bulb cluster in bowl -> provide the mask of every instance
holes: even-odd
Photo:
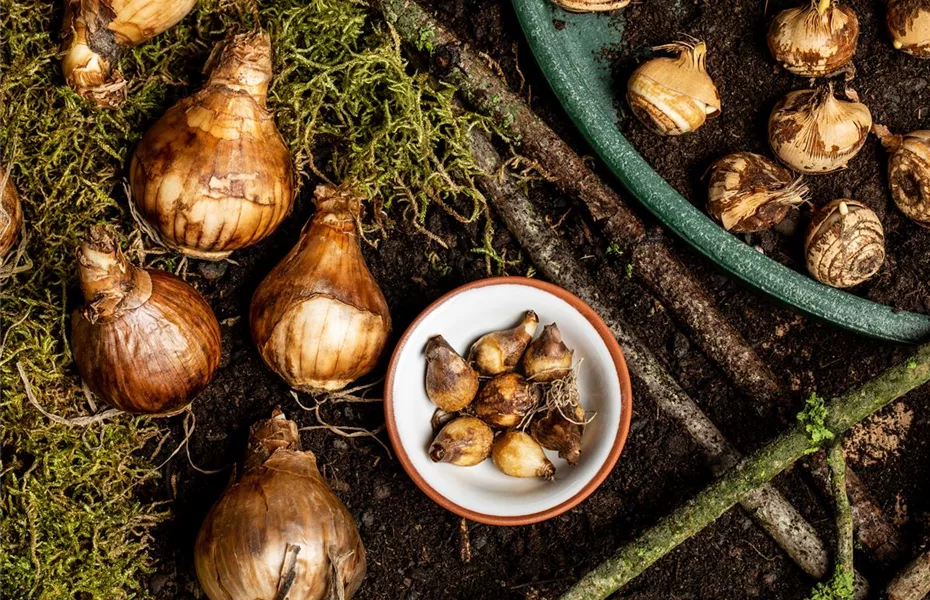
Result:
[[[475,466],[489,457],[500,471],[508,476],[553,478],[555,466],[546,456],[544,449],[558,452],[558,456],[573,466],[580,460],[582,436],[588,419],[581,405],[573,362],[573,351],[564,344],[561,333],[555,323],[546,325],[539,337],[533,340],[539,321],[535,312],[528,309],[514,328],[484,334],[471,347],[466,358],[460,354],[440,335],[430,338],[425,349],[427,364],[425,383],[427,397],[438,407],[432,421],[435,436],[427,451],[431,460],[459,466]]]
[[[809,191],[801,176],[826,174],[844,170],[863,148],[870,132],[875,132],[890,154],[888,173],[892,198],[903,213],[922,227],[930,227],[930,130],[894,136],[885,126],[873,125],[871,112],[850,87],[836,94],[832,83],[790,92],[776,103],[768,121],[768,142],[778,162],[750,152],[736,152],[720,158],[710,169],[708,212],[727,230],[736,233],[758,232],[776,226],[791,210],[810,203]],[[676,136],[694,132],[722,110],[717,90],[706,69],[707,46],[703,41],[693,39],[655,47],[659,52],[671,52],[675,57],[657,56],[639,66],[627,82],[627,99],[632,111],[649,129],[661,135]],[[814,78],[845,74],[848,82],[854,76],[852,61],[857,49],[860,30],[856,11],[835,0],[807,0],[800,6],[781,11],[771,20],[766,39],[773,57],[786,70],[799,76]],[[840,197],[814,211],[805,238],[805,258],[810,275],[824,284],[841,288],[856,286],[877,274],[885,259],[885,237],[880,219],[864,202]],[[895,48],[919,58],[930,58],[930,4],[892,0],[887,7],[887,23]]]

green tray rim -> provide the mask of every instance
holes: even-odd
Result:
[[[530,48],[542,72],[565,111],[591,147],[631,195],[644,205],[663,225],[724,271],[781,303],[821,320],[862,335],[895,342],[914,344],[930,339],[930,317],[920,314],[900,311],[824,285],[763,255],[721,228],[661,178],[626,139],[615,125],[617,117],[613,108],[607,110],[588,76],[569,58],[571,54],[565,45],[566,37],[576,30],[572,27],[556,28],[553,19],[605,19],[604,14],[571,15],[552,5],[551,0],[512,0],[515,11]]]

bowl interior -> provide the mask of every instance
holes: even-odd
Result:
[[[620,377],[609,349],[594,325],[567,301],[543,289],[514,282],[471,288],[445,299],[415,324],[394,359],[390,394],[397,437],[412,466],[431,489],[456,506],[446,506],[461,515],[461,509],[492,517],[518,517],[546,511],[572,499],[594,478],[609,456],[619,433],[622,413]],[[574,365],[581,364],[578,377],[583,408],[597,414],[586,429],[583,438],[582,455],[578,465],[572,466],[557,457],[557,452],[545,451],[556,467],[555,481],[513,478],[500,473],[490,459],[470,468],[432,462],[426,453],[433,436],[430,421],[436,408],[427,397],[424,384],[426,368],[424,348],[429,337],[440,334],[463,356],[477,338],[486,333],[516,326],[524,310],[533,309],[540,318],[537,337],[545,324],[557,323],[567,346],[574,350]]]

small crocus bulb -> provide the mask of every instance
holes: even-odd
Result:
[[[580,459],[585,415],[583,410],[576,405],[577,410],[567,408],[550,410],[541,418],[534,421],[531,428],[532,437],[544,448],[558,452],[560,458],[572,465],[576,465]]]
[[[831,85],[813,89],[790,92],[776,104],[770,116],[768,126],[770,147],[781,161],[795,171],[807,174],[820,174],[833,172],[845,168],[861,149],[865,143],[872,125],[872,116],[867,106],[857,101],[847,101],[836,98]]]
[[[490,427],[480,419],[468,416],[463,416],[454,419],[445,425],[430,445],[428,453],[433,462],[445,462],[459,466],[473,466],[485,460],[490,454],[494,436]]]
[[[547,382],[564,377],[571,371],[573,352],[563,342],[561,333],[556,324],[554,323],[545,326],[541,335],[529,345],[523,359],[524,372],[528,380],[535,382]]]
[[[537,314],[531,310],[524,313],[521,323],[515,327],[510,329],[488,333],[477,340],[471,347],[468,358],[482,375],[495,375],[512,370],[516,367],[535,332],[538,322]]]
[[[782,221],[791,209],[805,202],[808,195],[808,188],[788,170],[763,156],[748,152],[738,152],[722,157],[711,166],[708,196],[708,212],[727,230],[736,233],[758,232],[772,227]]]
[[[541,446],[527,433],[517,430],[511,430],[500,435],[494,442],[492,448],[492,458],[494,463],[501,472],[509,476],[524,478],[540,477],[546,479],[552,479],[556,468],[546,456]]]
[[[813,216],[806,235],[805,252],[808,271],[820,282],[833,287],[844,288],[855,286],[872,277],[881,267],[885,258],[885,243],[882,225],[876,214],[863,203],[847,199],[837,199],[818,209]]]
[[[477,374],[462,356],[457,353],[440,334],[429,339],[425,349],[427,365],[425,382],[427,395],[434,404],[445,411],[453,412],[462,410],[471,403],[478,391],[479,383]]]
[[[475,412],[476,416],[492,426],[503,427],[512,427],[518,425],[523,418],[537,403],[539,399],[535,389],[530,386],[525,378],[515,373],[505,373],[495,377],[485,384],[481,390],[475,403]]]
[[[901,212],[921,226],[930,228],[930,131],[915,131],[905,135],[893,135],[885,126],[877,125],[872,128],[878,136],[889,153],[888,176],[892,197]]]
[[[716,87],[706,70],[707,47],[703,41],[678,42],[654,48],[678,54],[676,57],[659,57],[651,59],[636,69],[628,81],[627,100],[635,115],[648,127],[661,135],[676,136],[695,131],[702,126],[707,119],[717,116],[721,110],[720,98]]]
[[[926,59],[930,58],[930,3],[925,0],[889,0],[886,15],[886,22],[895,48],[916,57]]]
[[[767,38],[769,49],[777,61],[792,73],[807,77],[821,77],[835,73],[851,61],[856,50],[859,36],[859,23],[855,12],[849,7],[839,4],[833,0],[811,0],[803,6],[784,10],[776,15],[769,28]]]

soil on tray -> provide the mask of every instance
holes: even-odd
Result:
[[[495,527],[467,522],[467,541],[461,533],[461,519],[430,501],[405,474],[398,462],[371,438],[344,438],[322,429],[303,432],[304,446],[316,453],[324,475],[355,516],[368,552],[369,571],[357,600],[541,600],[555,597],[612,551],[688,499],[712,479],[699,449],[681,428],[661,413],[634,379],[634,415],[629,439],[617,466],[602,486],[578,507],[550,521],[527,527]],[[606,294],[685,388],[739,449],[748,453],[784,430],[812,390],[829,398],[907,357],[908,349],[859,338],[781,308],[739,286],[676,242],[676,248],[723,310],[786,385],[784,400],[768,406],[735,391],[660,305],[626,275],[626,261],[606,253],[607,243],[575,203],[543,182],[530,189],[535,202],[603,284]],[[664,177],[696,204],[704,203],[703,171],[718,156],[737,149],[765,153],[764,123],[769,109],[782,92],[808,84],[778,71],[764,50],[762,1],[700,2],[641,2],[622,13],[628,37],[613,59],[621,81],[650,47],[687,33],[708,39],[710,71],[723,92],[723,115],[695,135],[672,140],[653,136],[631,119],[623,122],[624,131]],[[318,425],[313,414],[302,409],[286,385],[263,364],[247,331],[248,302],[258,283],[294,243],[311,210],[308,182],[292,218],[269,240],[234,257],[238,265],[196,263],[190,270],[223,322],[224,356],[216,380],[192,406],[197,419],[189,454],[202,469],[220,469],[241,457],[249,425],[279,406],[302,426]],[[641,599],[804,598],[813,584],[741,509],[736,508],[626,586],[619,597]],[[889,409],[847,443],[851,462],[885,512],[897,521],[909,545],[902,559],[928,540],[930,525],[930,390],[923,388]],[[435,211],[427,225],[451,246],[445,251],[411,228],[399,224],[377,248],[364,247],[365,255],[390,304],[397,338],[423,308],[453,287],[488,275],[483,258],[470,250],[482,246],[479,226],[463,226]],[[871,299],[909,310],[930,311],[930,234],[903,219],[885,192],[884,153],[872,139],[849,171],[810,180],[817,203],[842,195],[864,200],[878,212],[888,230],[889,262],[878,278],[858,291]],[[489,0],[449,0],[432,3],[442,21],[500,65],[512,86],[580,152],[587,152],[537,71],[508,2]],[[156,598],[203,598],[193,570],[192,548],[202,520],[229,480],[229,469],[210,476],[192,468],[182,453],[164,468],[163,484],[155,493],[168,502],[175,516],[156,535],[156,571],[148,582]],[[930,68],[889,50],[876,1],[855,1],[863,29],[854,84],[878,121],[900,131],[930,127],[926,102]],[[794,468],[775,482],[829,542],[832,528],[831,504],[813,490],[803,468]],[[377,429],[384,422],[380,403],[323,406],[320,414],[328,423]],[[764,234],[750,241],[785,264],[801,266],[798,235]],[[859,552],[857,566],[878,590],[897,567],[879,568]],[[496,222],[495,245],[514,259],[520,251],[501,224]],[[166,423],[174,431],[166,447],[183,439],[180,417]],[[532,265],[526,262],[507,268],[508,274],[524,275]],[[789,3],[770,0],[769,13]],[[462,560],[464,544],[470,546],[470,561]],[[383,366],[361,384],[383,375]]]

